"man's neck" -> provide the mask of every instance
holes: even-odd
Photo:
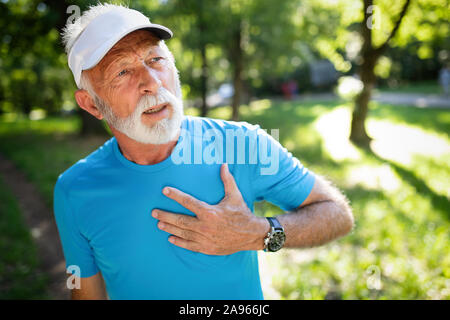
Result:
[[[123,156],[130,161],[140,165],[153,165],[161,162],[168,158],[171,154],[178,141],[180,131],[179,129],[175,139],[165,144],[144,144],[136,141],[130,138],[124,134],[118,131],[111,127],[111,130],[115,137],[117,141],[120,150]]]

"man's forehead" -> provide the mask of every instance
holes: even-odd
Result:
[[[127,35],[120,40],[115,44],[111,50],[116,50],[125,49],[129,47],[133,47],[152,44],[155,45],[159,44],[160,39],[155,36],[152,32],[145,30],[137,30]]]
[[[123,38],[111,48],[105,56],[98,65],[102,69],[107,68],[110,64],[114,63],[120,63],[124,61],[136,59],[137,55],[143,58],[147,55],[159,50],[159,43],[160,39],[153,35],[152,33],[145,30],[139,30],[129,34]]]
[[[160,39],[154,36],[152,33],[145,30],[139,30],[129,34],[116,43],[110,50],[105,57],[117,55],[118,56],[122,56],[131,53],[138,53],[146,52],[154,47],[158,47]]]
[[[120,62],[124,60],[134,60],[138,57],[142,59],[151,54],[158,51],[159,46],[156,44],[150,43],[142,44],[128,47],[124,48],[118,48],[109,52],[102,60],[103,64],[108,64],[112,62]]]
[[[137,30],[127,35],[115,44],[95,67],[87,71],[92,78],[100,80],[115,66],[121,66],[121,65],[136,59],[138,54],[142,58],[151,53],[160,50],[159,43],[160,39],[150,32],[146,30]]]

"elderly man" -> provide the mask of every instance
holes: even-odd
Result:
[[[345,197],[324,179],[308,170],[280,144],[257,125],[206,118],[184,116],[178,75],[173,57],[163,41],[172,37],[172,32],[164,26],[153,24],[140,12],[119,6],[100,4],[91,8],[72,24],[67,25],[63,34],[70,67],[79,90],[74,93],[80,107],[98,119],[105,119],[114,136],[92,154],[76,163],[59,177],[54,189],[54,211],[68,270],[79,270],[80,287],[72,289],[72,299],[175,299],[263,299],[258,269],[257,250],[276,251],[283,247],[298,248],[320,245],[351,232],[353,217]],[[270,201],[288,212],[276,217],[264,218],[253,215],[253,203],[262,200]]]

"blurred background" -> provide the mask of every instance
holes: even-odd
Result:
[[[348,196],[354,211],[355,227],[350,235],[321,247],[301,250],[286,249],[274,254],[260,254],[260,270],[265,297],[269,299],[450,299],[450,98],[450,67],[449,2],[445,0],[282,0],[146,0],[121,3],[144,12],[153,22],[170,27],[176,37],[166,42],[173,53],[180,73],[186,114],[244,121],[260,125],[264,129],[279,129],[279,141],[308,168],[325,176]],[[27,0],[0,0],[0,299],[66,299],[64,261],[52,214],[52,188],[59,174],[104,143],[110,136],[104,125],[77,107],[73,94],[76,89],[59,34],[65,23],[97,1]],[[267,202],[258,202],[255,208],[256,214],[270,216],[282,213],[280,209]]]

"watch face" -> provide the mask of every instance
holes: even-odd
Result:
[[[279,230],[277,230],[273,235],[268,245],[269,250],[273,252],[280,250],[283,246],[285,241],[285,234],[283,231]]]

